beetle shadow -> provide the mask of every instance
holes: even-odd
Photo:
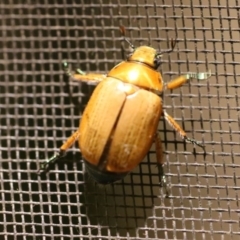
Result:
[[[159,204],[164,205],[158,202],[166,201],[165,195],[160,193],[160,186],[155,184],[152,186],[148,179],[151,173],[145,171],[143,175],[141,170],[144,164],[140,164],[135,170],[127,175],[124,179],[113,184],[103,185],[96,183],[89,175],[87,171],[84,171],[83,177],[84,179],[84,183],[79,190],[82,192],[81,199],[81,204],[84,204],[81,208],[81,214],[86,214],[85,223],[83,218],[82,220],[84,224],[82,227],[82,231],[87,235],[94,236],[98,236],[99,226],[101,226],[101,234],[108,236],[110,230],[112,236],[125,236],[129,235],[136,238],[136,229],[149,225],[150,228],[153,224],[152,220],[149,221],[154,214],[154,206]],[[143,231],[138,233],[138,236],[145,237]],[[154,167],[153,167],[157,173],[157,168]],[[159,198],[159,193],[162,197],[162,199]],[[91,225],[91,228],[85,226],[87,226]]]
[[[85,165],[83,161],[78,161],[82,158],[80,153],[76,153],[68,152],[66,156],[57,162],[57,166],[50,166],[49,173],[45,176],[49,179],[43,183],[42,189],[47,190],[50,181],[51,192],[57,188],[61,194],[61,201],[60,205],[57,196],[51,196],[51,203],[55,206],[61,206],[61,214],[71,215],[72,231],[77,233],[81,232],[85,236],[99,236],[99,230],[103,236],[109,236],[109,231],[112,236],[127,236],[144,238],[147,231],[149,238],[152,233],[146,227],[151,228],[156,225],[156,213],[157,215],[157,225],[162,227],[166,222],[163,217],[163,210],[165,217],[169,214],[170,219],[171,212],[165,212],[171,205],[170,201],[166,198],[163,190],[159,185],[158,171],[155,164],[151,164],[149,160],[144,160],[134,171],[129,174],[122,180],[113,184],[107,185],[101,185],[96,183],[89,175],[85,169]],[[58,169],[55,174],[53,168]],[[45,178],[43,173],[41,179]],[[66,218],[66,223],[70,220]],[[65,207],[66,205],[72,207]]]

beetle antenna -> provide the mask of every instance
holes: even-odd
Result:
[[[162,52],[162,51],[157,52],[156,56],[157,55],[161,55],[165,53],[169,53],[173,52],[174,49],[176,45],[178,36],[178,32],[177,31],[175,39],[172,38],[171,41],[171,48],[168,50]],[[177,27],[178,29],[178,26]]]
[[[127,42],[132,49],[135,49],[135,46],[128,40],[130,39],[127,39],[125,35],[126,35],[126,30],[124,26],[120,25],[119,28],[124,40]]]
[[[176,37],[175,39],[171,39],[171,49],[164,51],[160,51],[155,54],[157,55],[161,55],[165,53],[169,53],[173,52],[174,49],[176,45],[177,41]]]

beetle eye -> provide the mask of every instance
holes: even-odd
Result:
[[[163,55],[159,53],[155,55],[154,63],[156,68],[160,65],[162,56]]]
[[[162,54],[161,53],[157,53],[155,56],[155,59],[161,59],[162,58]]]
[[[160,61],[157,59],[155,59],[154,62],[154,64],[156,68],[160,65]]]
[[[132,52],[127,55],[127,59],[129,59],[133,54],[133,52]]]

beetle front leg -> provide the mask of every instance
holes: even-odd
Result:
[[[154,139],[155,145],[156,155],[157,161],[157,165],[160,179],[160,183],[164,188],[166,193],[166,197],[169,197],[169,193],[170,191],[167,182],[166,177],[164,171],[164,161],[162,145],[161,139],[158,133],[157,132]]]
[[[171,81],[165,85],[166,89],[172,90],[180,87],[185,83],[190,80],[193,79],[202,80],[200,81],[208,79],[210,76],[211,78],[211,71],[208,72],[193,73],[189,73],[185,75],[177,77],[177,78]]]
[[[174,119],[169,115],[168,114],[166,111],[163,111],[163,115],[165,119],[174,130],[179,133],[180,137],[185,141],[191,143],[200,147],[204,149],[204,145],[203,144],[199,142],[194,139],[190,138],[187,137],[186,133]]]
[[[73,133],[62,145],[57,153],[50,158],[48,159],[43,163],[38,171],[39,174],[41,171],[45,171],[46,172],[48,170],[49,166],[50,165],[54,163],[65,155],[66,151],[74,144],[77,139],[78,141],[79,135],[80,137],[79,129]]]
[[[63,63],[63,67],[65,74],[72,78],[73,80],[82,81],[90,83],[94,83],[96,84],[104,80],[107,76],[103,74],[89,73],[87,74],[80,69],[76,69],[75,72],[71,71],[67,62],[67,61],[64,60]]]

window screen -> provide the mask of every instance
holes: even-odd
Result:
[[[239,140],[239,100],[240,88],[239,84],[240,40],[239,1],[188,1],[176,0],[96,1],[38,0],[30,1],[2,0],[0,4],[0,49],[0,192],[0,238],[5,240],[9,239],[24,240],[111,239],[239,239],[240,232],[239,217],[239,167]],[[200,148],[183,142],[180,138],[164,120],[160,118],[158,130],[163,142],[166,175],[171,191],[170,197],[166,199],[164,191],[159,185],[154,145],[150,150],[143,162],[121,181],[109,186],[98,185],[88,175],[77,144],[70,149],[62,160],[50,168],[49,172],[38,176],[37,172],[41,164],[57,150],[68,136],[78,128],[80,117],[95,87],[85,83],[71,81],[64,73],[62,67],[62,60],[66,59],[72,69],[79,68],[83,71],[105,73],[127,56],[130,47],[123,40],[119,31],[119,25],[125,25],[126,35],[135,46],[147,45],[163,51],[171,47],[171,39],[178,39],[173,53],[163,55],[162,63],[159,69],[165,82],[188,72],[212,72],[212,77],[205,81],[194,80],[173,91],[165,91],[163,98],[164,109],[177,120],[190,137],[194,138],[206,145],[205,152]]]

